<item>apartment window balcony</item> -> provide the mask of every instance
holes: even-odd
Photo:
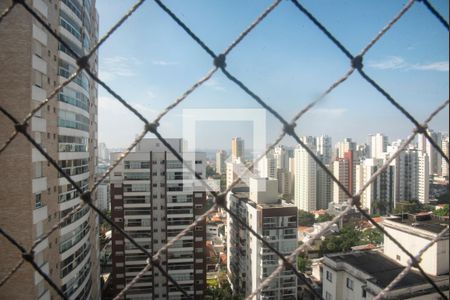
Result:
[[[89,99],[83,94],[78,92],[72,91],[74,92],[69,92],[74,95],[68,95],[67,92],[68,94],[69,89],[66,89],[65,92],[66,94],[61,93],[58,94],[58,100],[65,103],[69,104],[82,109],[86,111],[87,112],[89,112]]]
[[[83,260],[87,257],[90,252],[90,247],[89,243],[85,243],[84,245],[73,254],[67,258],[63,261],[61,263],[60,277],[62,278],[66,276],[79,265],[80,265]]]
[[[60,253],[64,253],[75,245],[81,240],[89,233],[90,227],[87,222],[86,222],[76,230],[74,235],[71,239],[64,241],[60,243]]]
[[[75,277],[62,287],[63,292],[66,297],[68,298],[75,293],[87,277],[89,275],[91,267],[91,262],[89,261],[78,273]]]
[[[79,26],[76,21],[72,20],[72,18],[67,15],[64,11],[60,10],[60,20],[59,24],[73,35],[77,40],[82,41],[81,33],[83,28]]]
[[[65,4],[81,21],[82,19],[82,7],[78,2],[77,0],[62,0],[61,2]]]

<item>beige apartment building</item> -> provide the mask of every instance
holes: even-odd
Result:
[[[0,156],[1,175],[0,180],[0,227],[27,249],[81,202],[79,194],[22,135],[18,135]],[[76,61],[66,48],[62,45],[19,4],[0,22],[0,105],[20,121],[76,70]],[[27,128],[30,134],[85,191],[94,184],[97,138],[97,84],[83,71],[55,97],[31,118]],[[34,249],[34,261],[62,290],[69,299],[100,299],[98,252],[98,217],[87,206],[60,227]],[[85,55],[98,39],[98,17],[95,7],[95,0],[26,0],[27,4],[80,56]],[[58,295],[28,263],[24,263],[0,289],[0,299],[60,299]],[[21,258],[21,253],[0,235],[0,279],[8,274]],[[0,120],[0,145],[4,144],[14,130],[13,123],[2,114]],[[94,53],[89,63],[93,73],[97,73],[97,57]],[[0,7],[1,12],[11,4],[11,0],[1,0]]]

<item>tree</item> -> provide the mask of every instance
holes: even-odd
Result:
[[[360,244],[367,244],[371,243],[372,244],[379,245],[383,243],[383,236],[382,232],[378,229],[374,228],[370,228],[363,231],[362,231],[360,239],[362,243]]]
[[[305,211],[299,210],[298,215],[298,222],[299,226],[313,226],[314,222],[315,222],[315,218],[314,214],[310,213]]]
[[[430,205],[425,205],[416,200],[411,200],[413,201],[404,201],[398,202],[394,211],[394,213],[398,214],[401,213],[408,213],[413,214],[426,211],[432,211],[433,209]]]
[[[339,234],[327,236],[321,244],[320,249],[321,254],[339,252],[345,252],[349,251],[352,247],[369,243],[378,245],[383,242],[383,235],[379,230],[374,228],[372,229],[361,230],[357,228],[356,224],[348,224],[343,227]]]
[[[298,270],[303,273],[310,269],[312,264],[311,260],[307,257],[303,255],[299,255],[297,258],[297,262]]]
[[[326,213],[322,215],[321,216],[320,214],[316,220],[317,223],[329,221],[331,221],[333,218],[334,217],[330,215]]]
[[[449,206],[450,205],[446,204],[441,208],[437,209],[433,211],[433,215],[434,214],[437,216],[449,216]]]
[[[214,168],[209,165],[206,165],[206,175],[205,173],[206,178],[211,177],[217,173],[215,171]]]

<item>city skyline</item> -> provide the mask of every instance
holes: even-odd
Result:
[[[449,88],[448,2],[404,0],[357,1],[291,0],[163,1],[123,0],[113,5],[107,0],[6,0],[0,3],[0,77],[0,141],[0,165],[4,172],[0,182],[0,299],[70,300],[151,299],[234,299],[269,300],[320,299],[329,300],[394,298],[408,299],[449,298],[449,167],[448,100]],[[331,85],[331,93],[307,111],[301,110]],[[286,122],[300,111],[294,129]],[[343,81],[335,81],[350,69]],[[284,138],[276,139],[283,130]],[[402,143],[413,134],[408,144]]]

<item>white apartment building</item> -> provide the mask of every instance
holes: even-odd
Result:
[[[277,160],[274,155],[274,151],[271,151],[268,153],[258,161],[257,166],[258,174],[260,177],[267,178],[277,178]]]
[[[335,157],[338,158],[344,158],[344,153],[348,152],[349,151],[355,151],[357,146],[355,142],[353,142],[351,138],[346,138],[342,141],[337,143],[335,149],[336,153]]]
[[[276,179],[260,178],[250,178],[250,188],[235,188],[227,196],[227,206],[255,231],[262,236],[275,248],[285,255],[290,254],[297,246],[297,209],[294,205],[286,203],[278,198]],[[229,215],[226,223],[227,237],[227,267],[229,280],[234,294],[239,295],[248,295],[258,287],[272,272],[278,265],[278,257],[249,231]],[[285,270],[274,279],[271,284],[255,298],[259,300],[297,299],[297,278],[293,270]]]
[[[136,147],[113,171],[110,176],[112,217],[115,222],[151,253],[155,253],[205,211],[206,195],[204,189],[184,165],[157,139],[144,139]],[[162,267],[172,276],[185,291],[195,299],[203,299],[206,286],[206,268],[205,260],[206,224],[204,220],[161,255]],[[113,283],[115,294],[119,291],[139,273],[146,265],[147,256],[114,229],[112,233]],[[126,299],[182,299],[182,293],[157,269],[151,268],[125,295]],[[182,153],[186,162],[200,175],[205,175],[206,153]],[[168,139],[169,144],[180,153],[182,152],[182,139]]]
[[[409,148],[401,152],[395,160],[391,164],[395,169],[395,198],[396,202],[401,201],[406,201],[417,200],[423,203],[428,203],[429,199],[429,190],[430,180],[428,164],[429,163],[428,156],[425,152],[419,151],[413,147],[409,147]],[[392,153],[397,150],[394,146]]]
[[[317,164],[314,160],[308,153],[306,150],[299,146],[294,150],[295,168],[294,203],[299,210],[310,211],[317,209]]]
[[[383,223],[385,230],[394,237],[407,249],[412,253],[418,253],[424,245],[433,239],[443,230],[448,226],[448,222],[436,218],[429,214],[419,214],[415,215],[400,215],[385,219]],[[445,236],[432,245],[429,249],[425,251],[421,258],[420,265],[426,273],[434,276],[438,276],[446,274],[448,281],[449,265],[449,236],[447,232]],[[406,265],[408,261],[409,257],[400,250],[390,239],[385,236],[384,241],[384,254],[402,265]]]
[[[368,136],[370,137],[370,144],[371,158],[379,159],[383,159],[387,150],[388,142],[388,137],[380,133]]]
[[[423,152],[425,152],[428,156],[429,164],[429,172],[430,176],[433,175],[442,176],[442,158],[440,154],[439,154],[428,140],[423,134],[418,134],[418,149]],[[442,134],[438,132],[435,132],[431,130],[428,130],[428,133],[438,146],[442,146]]]
[[[442,141],[441,147],[444,153],[448,158],[449,156],[449,135],[447,134],[443,136]],[[442,176],[447,177],[448,180],[449,174],[449,164],[444,160],[446,159],[442,159],[442,163],[441,168],[442,172]]]
[[[61,219],[81,203],[80,192],[54,169],[34,146],[19,135],[0,156],[0,164],[5,175],[0,178],[0,227],[10,234],[27,249],[31,249],[32,244],[59,223]],[[0,86],[0,105],[20,121],[43,101],[78,68],[75,56],[52,36],[37,20],[20,5],[16,5],[2,21],[0,28],[0,55],[1,59]],[[85,192],[94,185],[97,160],[97,84],[83,70],[31,118],[27,131],[35,140]],[[34,261],[64,293],[68,299],[100,299],[100,292],[98,230],[98,216],[86,206],[61,225],[34,249]],[[98,40],[98,16],[95,6],[95,0],[58,0],[25,1],[79,57],[86,55]],[[57,299],[61,298],[30,265],[23,265],[15,276],[11,277],[0,290],[0,299]],[[0,243],[0,278],[4,278],[21,258],[18,250],[3,239]],[[0,118],[0,139],[5,142],[15,128],[7,118]],[[90,72],[97,74],[97,52],[89,58]],[[0,1],[0,12],[11,5],[12,1]],[[94,194],[92,202],[97,205]]]
[[[332,151],[332,141],[331,137],[324,135],[316,137],[316,147],[317,153],[320,157],[322,162],[323,162],[328,165],[332,163],[333,154]]]
[[[409,257],[385,235],[384,240],[384,253],[377,251],[357,251],[346,253],[324,255],[322,275],[323,298],[327,300],[346,300],[373,299],[406,267]],[[413,254],[417,253],[449,225],[433,217],[429,214],[420,214],[418,215],[400,215],[384,219],[383,225],[385,230]],[[422,254],[420,265],[442,291],[448,296],[449,280],[448,276],[449,268],[449,238],[448,233]],[[410,299],[418,300],[441,299],[439,295],[420,273],[414,267],[404,278],[387,293],[385,299]]]
[[[289,170],[289,156],[288,152],[284,146],[276,146],[273,151],[273,155],[276,163],[276,168],[278,169]]]
[[[383,214],[392,211],[395,206],[395,190],[394,186],[395,170],[394,166],[388,166],[365,190],[362,194],[361,197],[362,206],[368,209],[370,213],[378,212]],[[376,159],[372,158],[370,159],[366,159],[356,166],[355,171],[355,188],[358,192],[377,170],[383,165],[384,161],[383,159]]]
[[[219,174],[224,174],[226,171],[226,166],[225,162],[226,158],[226,151],[222,150],[218,150],[216,153],[216,173]]]
[[[248,184],[248,182],[249,178],[252,174],[245,164],[242,162],[240,158],[237,159],[230,162],[226,162],[226,187],[228,188],[235,180],[239,179],[239,181],[236,186],[244,186]]]
[[[405,267],[378,251],[353,251],[348,253],[329,254],[324,256],[322,270],[322,297],[326,300],[373,300]],[[441,299],[439,295],[420,273],[414,270],[407,273],[405,277],[386,294],[385,299],[401,299],[418,300]],[[433,281],[448,295],[448,276],[432,276]]]

